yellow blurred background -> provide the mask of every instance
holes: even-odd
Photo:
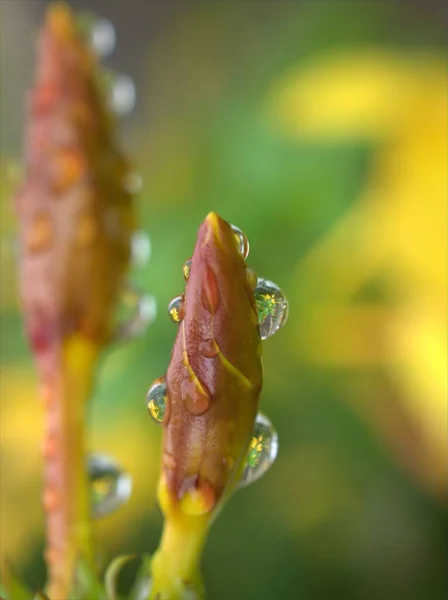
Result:
[[[134,77],[137,93],[136,109],[122,121],[123,138],[145,180],[139,203],[141,226],[152,238],[152,259],[147,267],[133,270],[132,281],[157,296],[160,315],[143,338],[111,349],[103,359],[91,408],[91,448],[114,456],[134,477],[134,493],[128,504],[96,524],[101,553],[106,559],[123,552],[154,551],[162,522],[155,500],[161,433],[146,415],[144,399],[148,385],[165,371],[176,331],[164,312],[169,300],[182,291],[182,263],[191,254],[198,225],[210,209],[242,228],[251,242],[250,267],[281,286],[290,301],[290,318],[285,328],[264,343],[265,383],[260,405],[276,425],[280,447],[276,463],[262,480],[234,496],[215,524],[204,555],[205,577],[210,599],[306,598],[441,600],[446,592],[447,458],[447,124],[446,5],[441,2],[227,2],[195,3],[73,1],[72,5],[113,21],[119,44],[105,65]],[[42,412],[36,393],[36,374],[24,339],[16,290],[12,197],[20,169],[25,94],[32,81],[35,35],[48,2],[24,0],[1,3],[0,174],[1,245],[0,350],[1,455],[0,554],[11,558],[35,587],[43,583],[43,512],[40,504]]]

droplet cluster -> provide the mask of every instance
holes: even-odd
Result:
[[[248,289],[253,291],[255,310],[253,324],[258,327],[260,339],[264,340],[276,333],[286,322],[288,315],[288,301],[280,288],[271,281],[257,277],[255,273],[250,267],[246,267],[245,277]],[[256,418],[250,444],[246,454],[244,470],[239,486],[243,487],[255,481],[265,473],[276,459],[278,448],[278,436],[272,424],[266,416],[259,413]],[[195,417],[205,413],[211,405],[211,396],[199,378],[185,378],[181,383],[180,393],[188,412]],[[165,378],[155,381],[148,392],[147,403],[149,413],[156,422],[160,423],[164,420],[167,403],[167,395]],[[201,298],[202,306],[212,315],[217,311],[220,302],[218,284],[214,272],[206,265],[203,273],[204,281]],[[185,297],[183,293],[175,298],[168,304],[168,313],[172,322],[179,325],[185,317]],[[216,340],[211,337],[198,341],[198,354],[207,359],[214,359],[220,352]],[[249,242],[242,230],[235,226],[231,225],[238,251],[245,261],[249,254]],[[188,258],[182,268],[184,280],[188,283],[192,267],[192,259]],[[235,461],[231,455],[222,458],[226,471],[232,471]],[[174,468],[177,459],[170,454],[165,467]],[[261,356],[261,341],[257,353]]]

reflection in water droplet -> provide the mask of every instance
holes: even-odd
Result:
[[[168,313],[173,323],[177,323],[181,322],[184,316],[184,296],[183,294],[176,297],[171,300],[168,306]]]
[[[230,225],[237,241],[238,249],[244,260],[248,257],[249,253],[249,242],[242,230],[234,225]]]
[[[122,292],[118,309],[118,321],[116,337],[117,341],[124,341],[143,334],[150,323],[154,321],[157,313],[157,306],[155,298],[152,295],[144,293],[129,285],[127,285]]]
[[[117,75],[113,83],[111,93],[111,103],[112,109],[118,116],[125,116],[131,112],[134,108],[136,103],[136,92],[133,80],[128,75]]]
[[[89,36],[92,47],[99,57],[104,58],[112,53],[116,44],[116,35],[114,27],[109,20],[102,18],[92,22]]]
[[[188,280],[190,275],[192,259],[191,258],[186,260],[182,268],[183,274],[185,280]]]
[[[264,340],[272,335],[281,327],[285,324],[288,316],[288,301],[280,288],[274,282],[259,278],[254,293],[255,302],[258,315],[259,330],[261,339]]]
[[[147,394],[147,407],[150,415],[156,422],[161,423],[165,416],[167,404],[166,384],[164,376],[154,381]]]
[[[91,493],[92,515],[95,519],[106,515],[112,512],[128,500],[132,491],[132,480],[129,474],[121,469],[110,457],[100,454],[91,454],[88,458],[87,468],[91,486]]]
[[[131,247],[132,261],[135,266],[139,267],[143,267],[148,263],[151,253],[151,241],[149,236],[146,232],[142,231],[136,231],[132,236],[131,243]]]
[[[143,184],[143,180],[142,176],[138,173],[133,171],[133,172],[128,173],[124,176],[123,181],[123,186],[124,190],[130,194],[137,194],[142,188]]]
[[[246,458],[246,463],[242,478],[238,487],[243,487],[252,483],[261,477],[266,472],[276,459],[278,448],[278,436],[270,420],[262,413],[258,413],[256,420],[252,439],[250,445],[248,454]]]

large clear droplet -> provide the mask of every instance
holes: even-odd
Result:
[[[113,82],[110,97],[111,106],[113,111],[119,116],[125,116],[131,112],[134,108],[136,103],[136,92],[133,80],[128,75],[117,75]]]
[[[181,322],[184,316],[184,300],[185,298],[183,294],[176,297],[171,300],[168,306],[168,313],[172,322],[177,323],[177,324]]]
[[[132,235],[131,242],[131,247],[132,261],[134,265],[138,267],[142,267],[146,265],[150,259],[151,251],[151,241],[149,236],[146,232],[142,231],[137,231]]]
[[[249,242],[246,236],[241,229],[234,225],[231,225],[232,230],[237,241],[238,249],[244,260],[246,260],[249,254],[250,247],[249,246]]]
[[[157,305],[154,296],[142,292],[138,290],[133,286],[127,285],[123,290],[120,298],[117,321],[118,320],[116,338],[119,341],[124,341],[138,336],[143,334],[150,323],[154,322],[157,312]]]
[[[109,56],[114,50],[116,43],[116,37],[115,28],[109,20],[102,18],[92,22],[90,29],[89,35],[91,46],[99,57],[102,58]]]
[[[278,448],[278,436],[270,420],[263,413],[258,413],[256,420],[252,439],[250,445],[242,478],[238,487],[243,487],[252,483],[261,477],[266,472],[276,459]]]
[[[166,385],[165,378],[163,377],[153,382],[147,394],[147,405],[148,411],[151,416],[156,422],[161,423],[165,417],[167,402]]]
[[[257,311],[260,335],[261,339],[264,340],[271,336],[281,327],[285,324],[288,316],[288,301],[280,288],[274,283],[268,280],[258,278],[256,287],[253,292]]]
[[[129,500],[132,490],[132,480],[129,474],[121,469],[119,465],[113,461],[110,457],[100,454],[91,454],[88,458],[88,466],[87,466],[91,489],[92,517],[97,518],[102,517],[114,511]]]

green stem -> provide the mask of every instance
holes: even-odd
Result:
[[[173,502],[170,498],[162,478],[159,490],[159,500],[166,517],[160,545],[153,557],[151,565],[152,585],[149,600],[183,600],[187,598],[203,599],[204,591],[200,571],[200,562],[210,523],[210,514],[194,515],[185,513],[182,507],[182,503]]]

